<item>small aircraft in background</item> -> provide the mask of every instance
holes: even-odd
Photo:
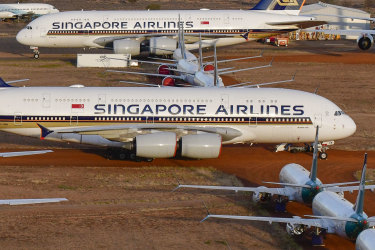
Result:
[[[23,205],[28,204],[47,203],[52,203],[64,201],[68,201],[68,199],[64,198],[45,198],[41,199],[10,199],[0,200],[0,205]],[[39,150],[35,151],[30,151],[10,152],[4,152],[0,153],[0,157],[12,157],[23,156],[32,155],[43,154],[53,152],[52,150]]]
[[[314,215],[304,215],[309,218],[302,218],[298,216],[291,218],[269,217],[247,216],[223,215],[208,214],[202,221],[204,221],[209,218],[231,219],[255,221],[262,221],[270,223],[276,222],[279,223],[286,223],[286,229],[289,235],[301,235],[309,228],[313,227],[315,228],[312,240],[312,245],[322,245],[323,241],[322,234],[327,233],[336,234],[354,241],[360,233],[370,227],[375,226],[375,217],[368,217],[363,210],[364,206],[365,182],[365,178],[367,163],[367,154],[365,154],[362,172],[357,199],[354,205],[337,193],[330,191],[323,191],[318,193],[312,201],[312,210]]]
[[[357,186],[345,186],[347,185],[356,184],[360,182],[350,182],[338,183],[324,184],[317,178],[318,146],[318,140],[319,128],[317,125],[315,140],[313,147],[314,148],[311,168],[311,172],[307,171],[305,168],[298,164],[293,163],[285,165],[281,170],[279,176],[281,182],[264,182],[264,183],[280,185],[283,187],[277,188],[271,188],[262,186],[258,187],[213,186],[195,185],[186,185],[180,184],[174,189],[185,188],[220,190],[229,190],[236,191],[253,192],[252,200],[255,202],[270,200],[274,195],[278,196],[275,207],[277,211],[284,212],[285,210],[287,201],[295,201],[307,204],[311,204],[315,196],[322,191],[329,191],[337,193],[342,197],[344,192],[348,191],[352,192],[360,188]],[[375,190],[375,185],[366,185],[365,189]]]
[[[39,16],[47,14],[57,13],[60,11],[53,6],[49,4],[39,3],[19,3],[19,2],[16,4],[0,4],[0,19],[6,19],[23,18],[29,16]]]

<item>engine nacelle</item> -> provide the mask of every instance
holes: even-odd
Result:
[[[215,67],[213,65],[209,64],[208,64],[204,66],[204,70],[205,72],[210,71],[214,71]]]
[[[366,50],[370,49],[374,42],[374,39],[372,35],[370,34],[365,34],[359,37],[358,36],[357,43],[358,45],[361,50]]]
[[[150,38],[149,42],[150,40],[149,46],[150,46],[149,50],[150,54],[157,55],[169,55],[173,54],[173,52],[177,47],[177,42],[176,40],[164,37],[152,37],[154,38]]]
[[[215,134],[198,134],[194,135],[187,135],[182,137],[180,142],[181,152],[181,156],[185,157],[201,159],[208,158],[218,158],[220,154],[221,150],[222,143],[222,139],[221,135]]]
[[[166,75],[170,75],[170,71],[168,66],[166,65],[160,65],[158,68],[157,73],[158,71],[158,74]]]
[[[173,86],[171,87],[175,86],[175,80],[173,78],[169,77],[165,77],[162,81],[162,85],[165,86]]]
[[[1,14],[2,18],[6,19],[7,18],[15,18],[17,17],[14,13],[6,11],[2,11],[0,14]]]
[[[295,225],[288,223],[287,222],[286,229],[287,233],[292,236],[297,235],[297,236],[302,234],[303,232],[304,234],[305,229],[303,225]]]
[[[123,39],[119,40],[115,40],[113,43],[113,47],[115,54],[131,54],[131,56],[135,56],[140,55],[140,50],[141,46],[139,41],[138,40],[130,39]]]
[[[176,153],[177,143],[177,137],[175,133],[169,132],[158,132],[154,133],[141,135],[136,136],[135,141],[135,149],[136,155],[140,157],[151,158],[167,158],[174,157]]]

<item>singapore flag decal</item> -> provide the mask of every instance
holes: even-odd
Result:
[[[201,21],[201,25],[209,25],[209,21]]]
[[[71,104],[71,109],[73,113],[77,113],[85,111],[84,110],[84,104]]]

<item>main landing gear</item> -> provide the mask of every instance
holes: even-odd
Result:
[[[148,158],[140,157],[136,156],[135,152],[123,149],[113,148],[108,148],[105,154],[105,158],[109,159],[110,160],[129,160],[137,162],[145,161],[148,162],[152,162],[153,160],[153,158]]]
[[[324,229],[316,228],[312,235],[312,241],[311,239],[312,246],[325,246],[324,243],[324,237],[325,231]]]
[[[33,55],[34,59],[39,59],[40,55],[40,53],[38,49],[38,47],[31,47],[29,48],[33,49],[34,57]]]
[[[313,152],[313,146],[309,144],[305,143],[304,145],[295,145],[288,143],[283,143],[279,145],[277,145],[275,152],[284,151],[288,151],[292,153],[305,152]],[[323,160],[326,160],[328,157],[327,151],[329,147],[327,147],[334,144],[335,143],[332,141],[328,142],[318,143],[319,158]]]

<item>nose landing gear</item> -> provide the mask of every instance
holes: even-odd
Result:
[[[39,59],[40,55],[40,53],[38,49],[38,47],[31,47],[29,48],[33,49],[34,56],[33,54],[34,59]]]

